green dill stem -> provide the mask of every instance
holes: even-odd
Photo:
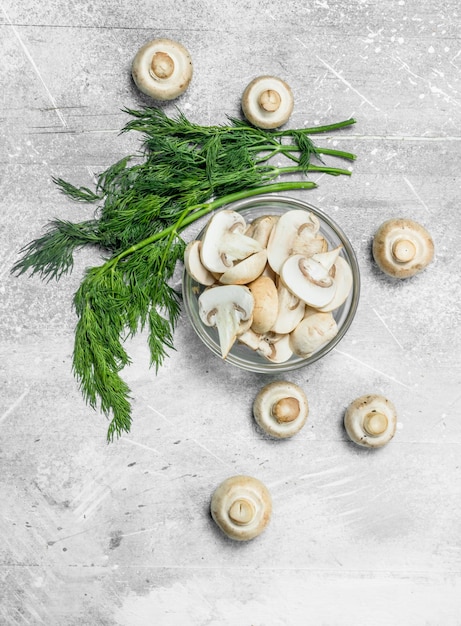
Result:
[[[187,208],[187,209],[183,211],[170,233],[167,246],[161,260],[160,267],[158,272],[159,276],[162,273],[167,259],[170,246],[175,237],[177,236],[181,229],[181,226],[189,213],[191,209]]]
[[[193,222],[226,204],[257,195],[265,193],[277,193],[291,190],[302,189],[311,189],[318,186],[312,181],[296,181],[294,182],[282,182],[265,185],[252,189],[232,193],[209,202],[196,205],[190,207],[182,214],[176,223],[153,235],[131,246],[122,252],[108,260],[105,264],[100,267],[100,273],[104,272],[116,265],[119,261],[142,248],[176,232],[180,232]],[[189,217],[183,216],[185,212]]]
[[[268,145],[258,146],[254,151],[261,152],[267,152],[266,155],[257,160],[257,163],[265,162],[278,154],[282,154],[295,162],[299,162],[299,159],[295,157],[292,153],[299,153],[299,147],[290,145],[279,144],[278,146]],[[356,155],[346,151],[324,148],[317,148],[316,146],[314,154],[321,154],[333,156],[352,161],[356,160]]]
[[[307,165],[307,167],[297,166],[290,166],[278,168],[274,168],[274,174],[279,175],[290,173],[296,173],[309,171],[314,172],[327,173],[333,175],[346,175],[351,176],[351,171],[343,169],[324,166]]]
[[[321,154],[334,156],[348,160],[354,161],[356,159],[356,155],[352,153],[345,151],[338,150],[325,148],[316,148],[316,153]]]
[[[304,128],[295,130],[289,129],[274,132],[274,136],[283,137],[292,136],[301,133],[306,134],[310,134],[328,132],[333,131],[355,124],[356,122],[355,118],[350,118],[350,119],[327,125]]]

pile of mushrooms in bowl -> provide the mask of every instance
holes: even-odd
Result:
[[[348,239],[336,223],[320,210],[300,200],[274,195],[260,195],[228,205],[211,216],[203,230],[186,248],[183,281],[183,298],[186,312],[196,332],[203,342],[214,354],[239,367],[254,372],[278,372],[292,370],[316,361],[330,351],[343,337],[353,320],[359,300],[360,278],[356,256]]]

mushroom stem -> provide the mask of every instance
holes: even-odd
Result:
[[[241,314],[234,304],[230,303],[229,305],[221,307],[215,312],[215,316],[214,322],[218,332],[220,346],[222,357],[225,359],[237,337],[241,319]]]
[[[171,77],[174,71],[175,66],[174,61],[170,55],[165,52],[159,51],[153,55],[150,69],[150,73],[153,78],[162,79],[167,79]]]
[[[267,112],[274,112],[278,110],[280,106],[281,102],[281,98],[279,93],[275,90],[271,89],[267,89],[262,91],[258,99],[258,103],[261,108],[262,109]]]
[[[245,498],[237,498],[232,504],[229,509],[228,514],[230,519],[235,523],[239,525],[246,525],[250,523],[253,519],[255,515],[255,508],[252,502]]]
[[[300,412],[300,406],[299,402],[296,398],[292,397],[281,398],[278,402],[276,402],[272,408],[272,414],[279,423],[288,423],[293,421],[299,416]]]
[[[402,263],[406,263],[414,259],[416,252],[416,247],[413,242],[407,239],[397,239],[394,243],[392,247],[392,255],[396,261]]]
[[[333,284],[333,280],[324,266],[320,262],[316,262],[308,258],[303,257],[299,259],[299,268],[304,277],[315,285],[322,287],[329,287]]]
[[[365,415],[363,422],[363,428],[368,435],[376,437],[381,435],[385,432],[388,427],[388,419],[386,415],[379,412],[373,411]]]

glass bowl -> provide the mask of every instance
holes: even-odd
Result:
[[[248,347],[236,341],[224,361],[245,370],[260,373],[274,373],[285,372],[309,365],[323,357],[333,349],[344,336],[353,321],[358,305],[360,290],[360,275],[356,256],[349,240],[339,226],[329,217],[319,209],[303,201],[273,194],[275,195],[260,195],[229,204],[222,208],[239,212],[249,224],[257,217],[270,214],[279,215],[294,209],[302,209],[317,216],[320,222],[320,232],[326,239],[330,249],[342,245],[341,254],[350,265],[353,276],[353,286],[346,301],[333,312],[339,331],[332,340],[309,356],[304,358],[294,355],[288,360],[282,363],[273,363]],[[182,284],[183,300],[186,313],[196,333],[211,352],[222,359],[217,330],[202,323],[199,314],[198,298],[204,287],[192,279],[184,269]],[[196,238],[201,239],[204,233],[204,228]]]

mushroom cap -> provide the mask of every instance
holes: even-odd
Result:
[[[395,278],[403,279],[413,276],[421,271],[432,261],[434,254],[434,244],[431,236],[423,226],[414,220],[403,218],[394,218],[386,221],[381,224],[374,235],[372,247],[373,256],[379,268],[386,274]]]
[[[388,443],[393,437],[396,431],[397,419],[397,415],[395,407],[390,400],[379,394],[370,394],[361,396],[352,401],[346,410],[344,420],[345,429],[350,439],[358,445],[371,448],[381,447]]]
[[[245,235],[246,223],[244,217],[237,212],[227,209],[223,209],[214,214],[208,222],[202,239],[201,256],[202,263],[211,272],[223,273],[234,265],[235,261],[242,260],[254,253],[262,250],[262,246],[254,239]]]
[[[205,290],[198,298],[200,318],[205,325],[217,328],[222,357],[226,358],[239,333],[248,329],[251,324],[254,302],[252,294],[246,286],[240,285],[219,285]]]
[[[248,121],[255,126],[265,129],[274,129],[286,123],[290,117],[294,106],[294,100],[292,91],[288,84],[280,78],[268,75],[264,75],[255,78],[248,85],[243,92],[241,105],[243,113]]]
[[[186,246],[184,254],[184,261],[185,267],[189,275],[198,283],[205,286],[209,286],[215,283],[216,281],[215,277],[207,270],[203,264],[200,256],[201,244],[201,240],[192,240]]]
[[[263,248],[267,248],[268,243],[271,231],[278,220],[279,216],[271,214],[260,216],[253,220],[248,226],[245,232],[246,235],[251,237],[260,243]]]
[[[237,475],[224,480],[215,490],[212,496],[210,510],[213,519],[218,526],[229,538],[239,541],[251,540],[260,534],[268,525],[272,511],[272,501],[269,491],[263,483],[254,477],[243,475]]]
[[[268,332],[272,327],[277,317],[278,309],[278,298],[277,289],[274,282],[270,277],[265,276],[261,276],[247,285],[253,295],[254,303],[252,330],[260,334]]]
[[[280,275],[283,282],[289,290],[301,300],[312,307],[322,307],[328,304],[333,299],[336,289],[335,283],[329,272],[320,261],[301,255],[292,255],[283,264]]]
[[[306,422],[309,411],[308,401],[305,393],[298,385],[287,381],[274,381],[261,388],[254,400],[253,407],[253,415],[260,428],[274,438],[288,438],[299,432]]]
[[[290,334],[290,345],[293,352],[299,357],[306,358],[321,348],[334,338],[338,332],[338,326],[331,312],[321,312],[317,311],[313,312],[309,310],[308,314],[303,319]]]
[[[193,70],[192,61],[189,53],[183,45],[170,39],[162,38],[150,41],[140,48],[134,58],[132,65],[132,77],[139,90],[145,94],[157,100],[164,101],[171,100],[182,94],[187,88],[192,78]]]

